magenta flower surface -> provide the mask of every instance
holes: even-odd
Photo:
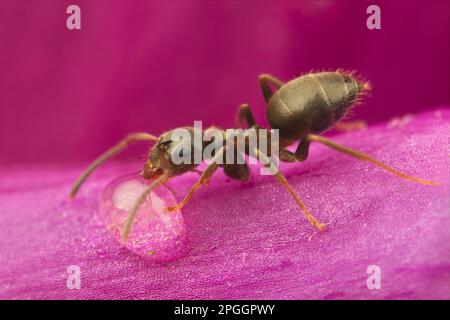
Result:
[[[246,184],[230,181],[219,171],[208,187],[200,190],[182,211],[190,249],[178,260],[160,265],[144,259],[117,243],[98,210],[102,191],[110,181],[125,173],[140,170],[141,163],[111,163],[94,174],[73,202],[66,200],[70,185],[83,168],[5,166],[1,168],[0,191],[0,298],[29,299],[314,299],[450,299],[450,277],[448,125],[450,114],[447,107],[436,110],[370,127],[366,130],[345,133],[331,137],[337,142],[367,153],[396,168],[414,176],[441,182],[439,187],[422,185],[403,180],[368,163],[358,161],[320,145],[313,144],[307,162],[281,166],[281,170],[313,214],[328,226],[325,232],[318,232],[308,223],[288,193],[270,176],[258,176],[259,168],[252,167],[252,180]],[[199,176],[193,173],[178,178],[171,183],[179,199]],[[67,268],[72,265],[79,266],[81,283],[79,290],[67,289]],[[377,266],[381,272],[380,289],[369,289],[367,283],[369,266]]]

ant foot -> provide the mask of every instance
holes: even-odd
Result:
[[[169,213],[180,210],[183,206],[181,205],[177,205],[173,206],[167,207],[166,206],[165,211]]]

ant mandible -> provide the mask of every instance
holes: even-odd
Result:
[[[427,185],[438,185],[434,182],[414,177],[405,174],[363,153],[338,144],[318,134],[338,125],[352,107],[370,88],[369,83],[358,78],[354,73],[341,70],[331,72],[307,73],[284,84],[273,76],[264,74],[259,76],[259,82],[267,107],[267,119],[271,128],[279,130],[279,160],[286,162],[306,161],[310,144],[314,141],[357,159],[370,162],[407,180]],[[164,184],[171,178],[190,171],[195,171],[196,163],[173,164],[169,155],[180,148],[176,141],[172,141],[171,135],[175,129],[164,133],[159,137],[146,133],[133,133],[128,135],[117,144],[93,161],[77,180],[70,191],[70,198],[74,197],[82,184],[97,167],[126,148],[131,143],[138,141],[151,141],[156,143],[151,149],[141,174],[147,180],[153,180],[139,196],[129,213],[122,230],[122,238],[126,239],[129,233],[137,212],[149,193],[160,184]],[[168,208],[168,212],[180,209],[190,200],[194,192],[208,183],[218,167],[222,167],[226,175],[234,179],[245,181],[249,179],[250,172],[247,163],[222,164],[218,159],[224,157],[225,145],[210,159],[210,163],[202,173],[199,181],[194,184],[182,201],[175,206]],[[274,175],[293,197],[311,223],[320,230],[326,228],[308,210],[296,194],[284,176],[277,170]],[[238,124],[246,122],[248,129],[258,130],[260,127],[256,123],[248,104],[241,104],[238,110],[237,117]],[[285,149],[295,142],[299,142],[295,152]],[[265,157],[257,147],[255,151],[261,157]],[[251,156],[246,145],[246,154]],[[193,128],[186,127],[193,134]]]

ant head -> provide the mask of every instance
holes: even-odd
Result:
[[[160,176],[165,172],[167,172],[169,176],[178,175],[191,170],[197,166],[194,163],[193,159],[190,155],[193,148],[190,139],[188,142],[180,140],[172,140],[172,131],[170,131],[160,136],[156,144],[150,150],[147,161],[145,164],[141,174],[145,179],[153,179]],[[184,162],[180,163],[177,159],[184,158],[188,157],[191,161]]]
[[[147,180],[154,179],[162,175],[164,171],[162,169],[158,164],[159,163],[154,162],[150,159],[148,159],[144,166],[143,170],[142,170],[141,174],[143,177],[143,178]]]

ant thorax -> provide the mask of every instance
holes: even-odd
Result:
[[[265,166],[269,166],[273,163],[277,163],[278,153],[280,147],[278,129],[268,129],[256,127],[248,129],[242,129],[232,128],[224,130],[216,127],[211,127],[203,130],[201,121],[195,121],[193,127],[185,127],[172,130],[164,134],[159,145],[163,145],[170,160],[174,165],[189,165],[193,164],[198,165],[203,162],[209,164],[213,162],[222,165],[246,164],[245,155],[249,156],[249,164],[256,164],[259,160]]]

